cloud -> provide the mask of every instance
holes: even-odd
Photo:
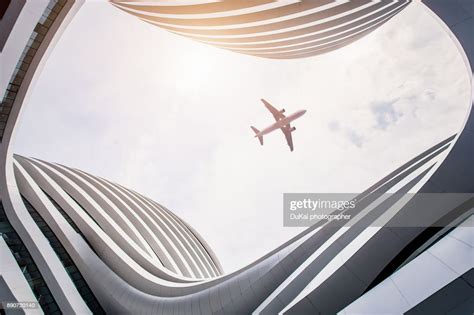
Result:
[[[336,132],[340,130],[341,128],[339,121],[333,120],[328,123],[328,127],[331,131]]]
[[[433,91],[426,91],[424,94],[424,95],[428,100],[433,101],[436,99],[436,93]]]
[[[348,140],[357,147],[360,148],[361,148],[365,141],[365,138],[359,133],[353,129],[351,128],[347,128],[346,131],[346,135]]]
[[[385,102],[378,102],[370,106],[370,109],[374,117],[376,122],[375,127],[377,129],[386,130],[390,126],[394,124],[403,116],[402,112],[396,110],[394,106],[399,99],[396,99],[391,101]]]

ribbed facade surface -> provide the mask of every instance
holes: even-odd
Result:
[[[255,1],[195,1],[190,4],[177,4],[162,2],[115,0],[110,0],[113,5],[147,22],[174,33],[214,46],[249,55],[267,58],[284,59],[302,58],[326,53],[349,44],[373,31],[394,16],[409,4],[412,0],[330,0],[300,1],[296,0],[280,1],[259,0]]]
[[[221,269],[210,249],[206,247],[203,239],[176,215],[149,198],[104,179],[90,175],[84,172],[59,165],[16,156],[14,161],[17,180],[22,183],[20,187],[29,192],[36,192],[24,198],[32,204],[41,199],[48,206],[49,210],[55,212],[55,209],[66,214],[86,237],[92,248],[104,259],[119,259],[118,250],[129,259],[152,274],[162,278],[185,282],[194,279],[204,279],[221,275]]]
[[[474,166],[474,114],[471,97],[465,125],[458,133],[430,147],[377,182],[355,198],[355,208],[343,211],[352,218],[345,227],[334,221],[320,221],[254,262],[232,273],[224,273],[216,257],[205,241],[190,225],[163,206],[141,194],[110,181],[71,167],[12,154],[12,142],[29,89],[61,33],[82,4],[83,0],[25,0],[24,5],[8,6],[4,15],[10,19],[8,40],[0,53],[4,74],[0,79],[0,88],[4,90],[0,113],[0,302],[37,302],[39,307],[23,311],[28,314],[365,314],[434,314],[439,313],[474,314],[473,286],[474,228]],[[114,5],[148,22],[190,38],[245,54],[271,58],[295,58],[312,56],[341,47],[371,31],[401,10],[410,1],[192,1],[186,5],[159,1],[113,0]],[[425,7],[452,38],[465,62],[467,74],[472,77],[474,55],[472,35],[474,4],[471,0],[424,0]],[[419,193],[456,193],[457,198],[448,198],[439,203],[426,205]],[[413,218],[414,213],[425,224],[410,226],[399,225]]]

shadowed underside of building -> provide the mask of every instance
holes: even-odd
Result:
[[[341,226],[334,222],[321,221],[246,267],[229,274],[223,272],[218,260],[206,242],[189,224],[158,203],[134,191],[77,169],[12,154],[11,146],[23,106],[27,104],[32,85],[62,32],[82,4],[79,0],[10,1],[0,16],[0,42],[2,69],[0,90],[5,91],[0,108],[0,258],[0,302],[39,302],[39,308],[22,310],[28,313],[48,313],[259,314],[308,314],[421,313],[448,312],[464,314],[473,312],[473,216],[474,170],[471,159],[474,155],[473,114],[469,110],[465,124],[459,133],[432,146],[383,178],[358,196],[355,208],[344,211],[352,217],[349,225]],[[180,35],[238,53],[261,57],[283,59],[309,57],[342,47],[374,30],[404,8],[411,1],[237,1],[221,2],[193,1],[189,4],[113,0],[113,5],[143,20]],[[425,0],[426,7],[451,36],[464,60],[470,77],[474,52],[472,38],[474,4],[470,1]],[[426,207],[416,193],[456,193],[460,196]],[[414,216],[423,219],[424,225],[406,226],[399,224]],[[419,283],[414,291],[413,281]]]

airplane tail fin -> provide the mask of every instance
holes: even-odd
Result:
[[[259,136],[257,135],[261,132],[258,129],[252,126],[251,125],[251,129],[255,132],[255,137],[258,137],[259,140],[261,145],[263,145],[263,136]]]

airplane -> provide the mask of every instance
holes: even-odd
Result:
[[[263,136],[277,129],[281,129],[286,139],[288,145],[291,151],[293,151],[293,144],[292,137],[291,133],[297,129],[295,127],[291,127],[290,123],[305,114],[307,110],[300,110],[288,116],[283,115],[286,109],[278,110],[265,100],[261,99],[265,106],[271,113],[276,121],[276,122],[261,131],[251,125],[251,129],[255,132],[255,137],[259,139],[261,145],[263,145]]]

